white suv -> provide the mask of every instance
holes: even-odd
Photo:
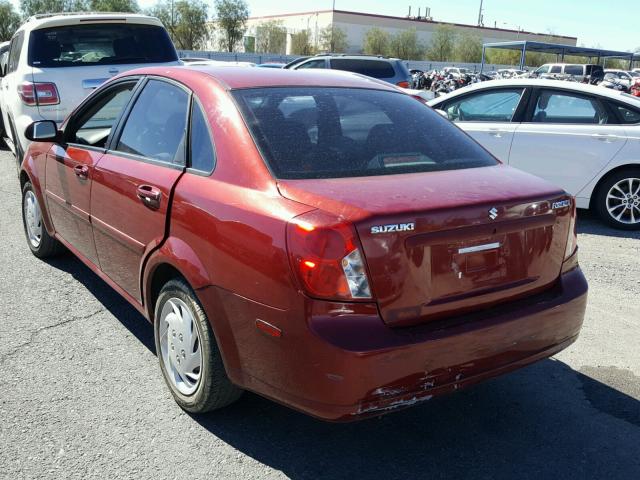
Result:
[[[36,120],[52,120],[59,123],[93,90],[109,78],[124,71],[144,65],[179,65],[175,48],[162,24],[157,18],[137,14],[71,13],[37,15],[28,19],[13,36],[10,47],[7,67],[0,84],[0,108],[4,122],[6,141],[20,163],[28,143],[24,135],[26,127]]]

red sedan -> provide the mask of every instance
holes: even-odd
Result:
[[[574,202],[565,192],[535,177],[503,165],[446,119],[393,87],[348,73],[201,67],[139,69],[111,80],[86,99],[59,128],[53,122],[35,122],[26,132],[32,143],[21,166],[24,225],[29,247],[38,258],[56,254],[65,246],[153,323],[160,368],[176,401],[187,411],[199,413],[229,405],[245,388],[323,419],[347,421],[412,405],[553,355],[576,340],[584,317],[587,285],[577,261]]]

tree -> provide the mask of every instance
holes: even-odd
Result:
[[[387,55],[390,47],[390,36],[388,32],[377,27],[373,27],[365,33],[363,49],[364,49],[364,53],[372,55]]]
[[[0,42],[6,41],[10,40],[16,30],[19,26],[21,20],[19,14],[14,11],[13,6],[9,1],[1,0],[0,3]]]
[[[232,52],[239,44],[243,37],[246,30],[246,24],[249,14],[248,6],[245,0],[216,0],[215,5],[218,27],[222,33],[220,40],[220,47],[228,52]]]
[[[415,28],[400,31],[391,38],[389,51],[392,56],[407,60],[416,60],[424,58],[424,47],[418,40],[417,33]]]
[[[201,48],[205,45],[209,35],[209,31],[207,27],[207,21],[208,17],[206,4],[200,0],[181,0],[174,3],[167,0],[158,4],[150,13],[160,19],[169,33],[177,49],[192,50],[197,50]]]
[[[468,63],[480,63],[482,59],[482,45],[483,45],[481,37],[470,33],[465,32],[456,40],[454,51],[454,57],[456,61]]]
[[[311,55],[315,52],[311,43],[311,34],[310,30],[306,29],[298,32],[292,35],[291,40],[291,55]]]
[[[331,24],[321,30],[319,34],[321,49],[328,52],[339,53],[344,53],[348,48],[347,32],[343,29],[332,24]]]
[[[89,0],[90,10],[98,12],[125,12],[138,13],[140,9],[136,0]]]
[[[287,33],[286,29],[281,21],[272,20],[258,24],[256,28],[256,44],[255,48],[256,52],[263,53],[286,54],[286,45]]]
[[[447,25],[439,25],[436,29],[432,37],[430,47],[428,51],[428,58],[435,61],[449,61],[453,56],[455,44],[456,34],[454,27]]]
[[[27,17],[41,13],[63,12],[84,11],[88,10],[86,0],[21,0],[20,4],[20,8],[24,16]]]

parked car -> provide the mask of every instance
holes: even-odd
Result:
[[[160,368],[176,401],[187,411],[198,413],[228,405],[246,388],[323,419],[349,420],[410,406],[555,354],[576,340],[583,320],[588,288],[577,262],[574,203],[569,195],[541,179],[504,165],[434,111],[390,85],[353,74],[236,68],[145,68],[116,77],[91,95],[59,128],[51,121],[34,122],[26,133],[32,142],[22,166],[23,215],[28,246],[38,258],[53,255],[63,244],[153,323]]]
[[[606,69],[604,78],[614,80],[618,83],[623,84],[627,92],[635,82],[640,79],[640,73],[634,72],[630,72],[622,70]]]
[[[371,77],[405,88],[411,88],[412,82],[411,74],[402,60],[394,58],[388,58],[380,56],[358,55],[334,54],[321,54],[310,57],[306,57],[300,60],[296,60],[286,65],[284,68],[293,70],[304,69],[330,69],[347,71],[364,75]]]
[[[551,80],[514,79],[480,83],[428,102],[431,107],[445,111],[449,117],[504,163],[532,173],[562,187],[576,198],[578,208],[593,208],[604,221],[619,229],[640,229],[640,143],[638,137],[640,130],[640,102],[634,97],[607,89],[571,82],[559,82]]]
[[[555,64],[544,64],[529,75],[534,78],[558,78],[562,79],[571,78],[579,82],[586,83],[596,84],[604,78],[604,70],[602,66],[594,64],[571,64],[557,63]]]
[[[9,41],[0,43],[0,77],[4,76],[6,70],[8,59],[8,54],[10,43]],[[0,142],[4,136],[4,124],[2,112],[2,106],[0,102]],[[2,93],[0,90],[0,95]]]
[[[7,71],[0,83],[0,105],[6,130],[7,143],[20,162],[28,143],[23,131],[35,120],[47,119],[60,123],[80,102],[85,96],[109,78],[124,71],[146,64],[178,65],[178,60],[176,51],[166,31],[158,19],[142,15],[102,13],[73,13],[69,14],[44,14],[31,17],[19,28],[12,38]]]

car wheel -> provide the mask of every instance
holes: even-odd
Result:
[[[632,169],[621,171],[606,179],[601,185],[598,191],[595,208],[600,217],[607,223],[615,228],[626,230],[635,230],[640,229],[640,170]]]
[[[34,255],[39,258],[45,258],[57,255],[63,250],[62,245],[54,238],[49,235],[45,227],[43,220],[41,207],[30,182],[26,182],[22,191],[22,210],[23,224],[28,245]]]
[[[233,385],[226,374],[221,355],[211,328],[205,313],[191,288],[182,280],[175,279],[170,281],[162,288],[155,306],[155,322],[154,331],[156,350],[163,376],[174,398],[181,408],[192,413],[202,413],[224,407],[236,401],[242,395],[242,390]]]

